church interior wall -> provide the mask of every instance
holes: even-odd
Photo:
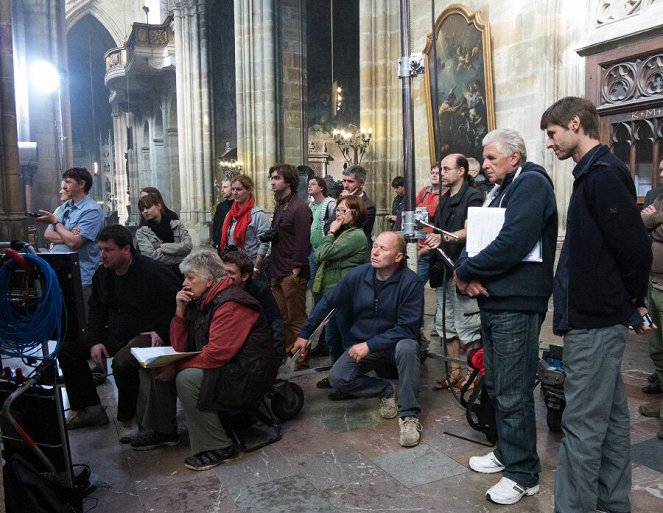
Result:
[[[135,146],[127,151],[129,166],[135,166],[136,174],[127,178],[131,195],[124,203],[135,207],[139,188],[149,184],[161,188],[171,208],[183,210],[184,219],[195,224],[200,241],[214,201],[212,186],[220,157],[228,141],[244,162],[244,171],[256,180],[258,201],[270,210],[272,204],[267,172],[274,162],[305,163],[311,139],[307,116],[309,98],[306,11],[314,7],[309,0],[287,0],[275,3],[270,0],[158,0],[139,2],[132,0],[66,0],[66,24],[69,29],[89,14],[104,26],[117,46],[125,44],[134,22],[160,24],[170,8],[177,16],[171,27],[177,47],[177,70],[160,87],[152,88],[151,102],[134,96],[134,101],[142,105],[122,121],[134,128]],[[462,4],[471,11],[479,11],[491,30],[491,57],[496,127],[520,130],[527,144],[529,159],[547,167],[556,186],[560,212],[564,212],[571,188],[571,162],[558,162],[545,147],[544,135],[538,126],[540,113],[555,100],[566,95],[585,95],[585,59],[576,52],[580,48],[636,36],[641,27],[660,27],[663,0],[615,2],[556,0],[529,2],[525,0],[467,0]],[[368,192],[382,214],[391,205],[391,178],[403,172],[403,133],[401,107],[401,82],[397,75],[397,60],[400,55],[400,3],[387,0],[366,0],[358,3],[359,35],[359,127],[372,127],[373,135],[364,164],[369,170]],[[428,181],[430,165],[425,83],[422,75],[412,79],[416,189]],[[453,1],[411,2],[411,52],[422,52],[435,20]],[[31,125],[53,126],[51,109],[32,106]],[[126,126],[115,123],[117,173],[124,173],[123,145],[128,141],[119,134]],[[55,140],[52,133],[40,146],[40,155],[53,160]],[[221,19],[233,33],[216,39]],[[41,28],[38,22],[25,29],[24,41]],[[26,0],[26,6],[48,6],[49,0]],[[332,174],[339,174],[343,159],[334,160]],[[147,16],[142,7],[148,3],[153,7]],[[57,190],[57,183],[41,188]]]

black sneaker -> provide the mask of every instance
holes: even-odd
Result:
[[[344,392],[337,390],[335,390],[328,394],[328,399],[332,401],[341,401],[353,399],[357,398],[357,396]]]
[[[180,438],[177,432],[170,434],[164,434],[153,431],[144,431],[139,433],[131,440],[131,449],[139,451],[145,451],[155,449],[160,447],[173,446],[180,444]]]
[[[199,471],[208,470],[234,458],[235,453],[233,445],[226,448],[202,452],[184,459],[184,466],[190,470]]]

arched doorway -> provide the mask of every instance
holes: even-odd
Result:
[[[102,147],[112,132],[111,106],[108,101],[108,91],[104,84],[105,65],[104,52],[115,45],[112,36],[99,21],[91,15],[86,15],[73,25],[67,34],[68,60],[68,78],[71,102],[71,114],[73,161],[74,166],[86,167],[92,172],[97,173],[95,186],[91,192],[97,201],[106,201],[101,187],[102,179],[99,173],[103,168]]]

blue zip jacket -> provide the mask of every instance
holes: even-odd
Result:
[[[478,296],[479,309],[501,311],[546,312],[553,285],[553,269],[558,227],[557,207],[551,179],[542,167],[529,161],[521,165],[522,171],[515,180],[517,169],[511,172],[504,178],[499,194],[490,202],[490,206],[506,208],[504,224],[496,239],[474,257],[469,258],[465,250],[457,262],[456,273],[461,280],[469,282],[477,278],[487,289],[490,297]],[[542,262],[522,262],[538,241],[542,242]]]
[[[392,349],[402,339],[418,339],[423,320],[424,298],[423,284],[416,274],[404,265],[386,280],[378,296],[375,295],[375,269],[369,264],[362,264],[345,275],[339,283],[320,300],[300,330],[300,337],[308,339],[315,329],[332,309],[350,304],[355,318],[350,333],[355,342],[366,342],[370,353]]]

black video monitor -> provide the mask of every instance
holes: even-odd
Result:
[[[84,299],[81,279],[78,253],[39,253],[38,256],[44,259],[54,271],[58,279],[63,298],[62,334],[61,339],[76,342],[81,341],[86,327],[86,320]]]

